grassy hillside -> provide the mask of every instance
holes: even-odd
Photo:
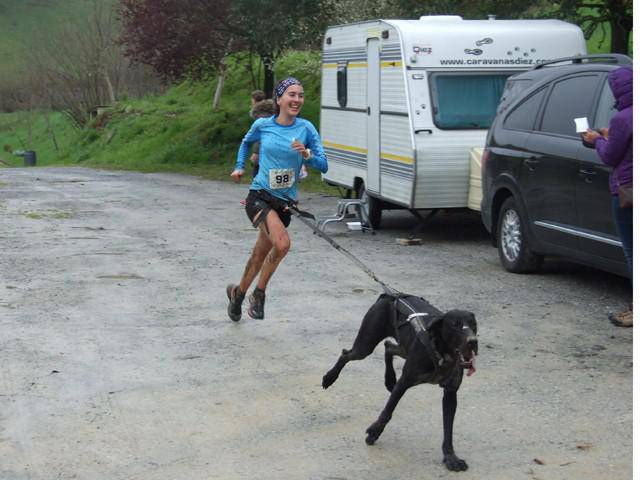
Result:
[[[23,49],[28,48],[29,41],[36,31],[40,34],[53,35],[64,25],[73,19],[84,17],[91,11],[94,0],[0,0],[0,77],[13,77],[18,76],[24,61]],[[116,0],[102,0],[103,4],[113,4]]]
[[[59,148],[56,152],[43,112],[0,114],[0,159],[12,166],[23,165],[23,159],[12,153],[17,150],[36,150],[38,166],[55,165],[78,165],[114,169],[128,169],[146,172],[169,171],[200,175],[208,178],[227,179],[235,163],[235,158],[240,141],[251,124],[249,94],[253,89],[244,63],[231,60],[221,103],[217,111],[212,111],[211,104],[216,81],[195,83],[187,82],[169,89],[164,95],[152,96],[137,100],[121,101],[117,106],[105,110],[85,130],[75,130],[61,112],[50,114],[50,120]],[[306,99],[302,115],[317,125],[319,116],[319,54],[292,52],[276,64],[276,74],[292,74],[301,79],[305,87]],[[313,174],[304,184],[302,188],[335,192],[321,182],[318,174]],[[28,141],[29,124],[31,125],[32,141]]]

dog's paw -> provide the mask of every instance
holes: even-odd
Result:
[[[323,389],[327,389],[328,388],[334,383],[338,376],[334,375],[330,375],[330,371],[328,373],[324,375],[322,381],[322,385]]]
[[[369,445],[373,445],[382,433],[382,429],[378,423],[379,422],[374,422],[366,431],[367,435],[364,441]]]
[[[447,469],[451,471],[467,471],[468,467],[467,463],[462,459],[461,459],[454,454],[450,454],[445,456],[443,461]]]

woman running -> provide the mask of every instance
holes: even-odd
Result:
[[[269,281],[279,264],[289,251],[290,239],[286,229],[291,219],[288,203],[297,198],[297,183],[302,165],[308,165],[324,173],[327,171],[327,162],[318,132],[310,122],[297,117],[304,103],[304,90],[299,80],[291,77],[279,82],[275,90],[276,115],[256,120],[244,138],[238,152],[236,166],[230,177],[238,183],[244,173],[244,165],[252,144],[260,142],[259,158],[260,162],[259,172],[251,184],[245,207],[248,218],[260,233],[239,284],[227,285],[228,313],[233,322],[241,319],[241,307],[246,293],[257,276],[258,280],[253,292],[249,297],[248,315],[255,319],[264,319],[265,290]]]

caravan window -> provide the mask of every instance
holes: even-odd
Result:
[[[430,75],[434,121],[437,127],[444,129],[485,129],[489,128],[496,114],[496,109],[501,97],[506,80],[512,73],[504,72],[495,74],[461,73],[438,73]]]
[[[347,101],[347,64],[338,64],[337,69],[337,99],[339,104],[342,108],[346,107]]]

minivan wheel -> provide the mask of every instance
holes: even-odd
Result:
[[[382,212],[381,203],[379,199],[369,196],[366,191],[364,183],[361,183],[358,188],[358,198],[363,202],[362,207],[358,207],[357,211],[362,225],[374,229],[378,229],[380,225]]]
[[[524,218],[513,197],[510,197],[504,202],[500,210],[498,225],[498,247],[500,259],[503,266],[508,272],[519,273],[532,272],[539,269],[543,261],[543,257],[531,251],[526,227],[524,223]]]

